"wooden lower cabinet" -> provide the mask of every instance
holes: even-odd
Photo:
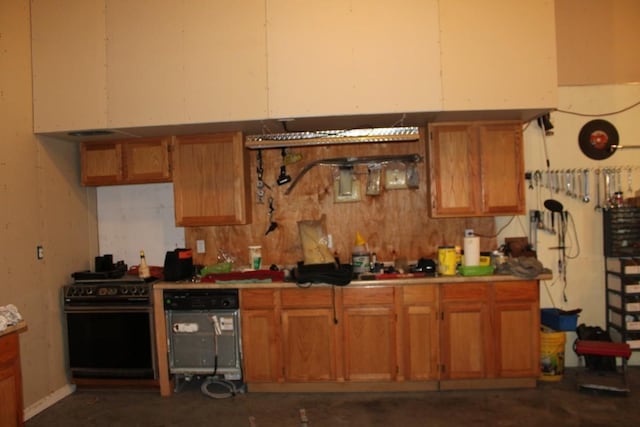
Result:
[[[23,402],[20,360],[19,341],[19,332],[27,327],[20,324],[17,326],[13,326],[6,329],[0,337],[0,427],[14,427],[23,426]]]
[[[484,284],[448,284],[441,287],[442,298],[441,302],[442,318],[440,333],[441,355],[441,379],[482,378],[489,376],[491,368],[491,335],[489,305],[489,295],[490,285]]]
[[[431,390],[443,388],[535,386],[539,368],[539,322],[538,281],[525,281],[399,285],[341,288],[336,287],[253,289],[241,289],[241,306],[244,374],[250,391]]]
[[[501,282],[494,285],[495,298],[494,303],[493,331],[496,346],[495,363],[496,376],[504,378],[511,377],[538,377],[540,368],[540,325],[538,281],[523,281],[521,282]]]
[[[279,313],[277,309],[279,305],[279,290],[271,289],[247,289],[241,291],[241,315],[243,366],[243,374],[246,382],[283,382],[283,372],[280,342],[281,342]]]
[[[440,331],[442,362],[440,379],[445,380],[501,378],[537,378],[539,368],[539,298],[537,281],[514,281],[512,282],[449,284],[441,285],[442,321]]]
[[[284,377],[285,381],[330,381],[336,379],[335,342],[336,329],[332,319],[333,315],[330,309],[319,308],[321,309],[291,309],[283,310],[281,315],[282,323],[283,363]]]

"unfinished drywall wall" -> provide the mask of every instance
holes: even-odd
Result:
[[[20,336],[20,344],[24,400],[27,417],[35,412],[50,395],[63,395],[70,391],[66,374],[66,355],[61,308],[61,287],[69,282],[71,272],[87,268],[97,249],[96,190],[80,187],[78,145],[34,136],[32,113],[30,27],[29,2],[0,0],[0,118],[0,238],[0,305],[15,304],[28,324],[28,330]],[[36,248],[40,244],[44,249],[44,259],[36,260]],[[60,108],[64,108],[65,99],[59,99]]]

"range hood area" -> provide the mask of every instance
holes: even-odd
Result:
[[[40,135],[73,142],[94,141],[107,141],[173,135],[184,135],[242,131],[247,137],[247,147],[251,149],[301,145],[346,143],[379,142],[408,141],[418,139],[412,128],[423,127],[433,122],[488,120],[519,120],[527,122],[549,113],[551,109],[531,109],[529,110],[497,110],[395,113],[364,115],[353,115],[250,120],[242,121],[172,124],[161,124],[148,126],[103,128],[99,129],[77,129],[37,133]],[[386,129],[394,127],[393,131],[380,131],[379,128]],[[396,135],[384,135],[384,132],[392,133],[396,131]]]

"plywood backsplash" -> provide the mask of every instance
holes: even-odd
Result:
[[[419,178],[419,189],[384,190],[377,196],[364,196],[367,174],[367,165],[354,166],[362,191],[362,199],[358,202],[334,202],[334,171],[332,166],[316,166],[303,177],[289,195],[284,194],[290,184],[278,186],[276,182],[282,163],[281,151],[277,149],[263,150],[262,155],[265,181],[272,189],[267,189],[263,204],[257,203],[256,193],[257,173],[257,151],[250,151],[250,158],[253,223],[248,225],[185,228],[185,245],[194,249],[194,263],[206,265],[215,263],[219,248],[237,256],[239,266],[248,263],[248,245],[262,245],[263,265],[292,265],[304,258],[298,232],[298,220],[320,220],[324,215],[327,231],[332,237],[334,248],[343,262],[349,262],[356,232],[360,233],[368,243],[370,250],[376,252],[379,260],[390,261],[394,255],[414,260],[423,257],[432,257],[440,245],[462,245],[464,229],[471,228],[481,235],[493,236],[495,229],[494,218],[431,219],[428,215],[426,144],[423,137],[420,141],[395,143],[343,145],[291,148],[290,153],[302,154],[302,160],[286,166],[287,173],[294,178],[308,162],[325,158],[419,153],[424,159],[418,164]],[[273,198],[274,211],[272,218],[278,225],[274,231],[265,236],[269,223],[269,197]],[[481,238],[481,250],[492,250],[496,244],[496,238]],[[196,240],[205,240],[206,254],[195,254]]]

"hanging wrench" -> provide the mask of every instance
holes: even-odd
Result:
[[[579,199],[582,200],[584,196],[583,189],[584,189],[583,184],[583,175],[582,170],[574,170],[574,175],[575,173],[577,183],[576,186],[576,190],[577,190],[574,196]]]
[[[600,204],[600,169],[595,169],[595,190],[596,204],[594,208],[595,211],[601,211],[602,207]]]
[[[612,193],[611,190],[611,170],[607,168],[605,168],[604,170],[603,168],[604,181],[605,195],[605,199],[602,208],[605,209],[609,209],[611,206]]]
[[[571,196],[573,198],[578,198],[578,188],[579,186],[576,181],[577,181],[576,169],[572,169],[571,171],[572,187],[572,191],[573,189]]]
[[[571,170],[566,168],[565,173],[565,182],[566,190],[565,194],[571,197],[573,193],[572,186],[572,181],[571,176],[572,178]]]
[[[590,202],[589,189],[589,170],[584,168],[583,173],[584,194],[581,200],[585,203],[589,203]]]

